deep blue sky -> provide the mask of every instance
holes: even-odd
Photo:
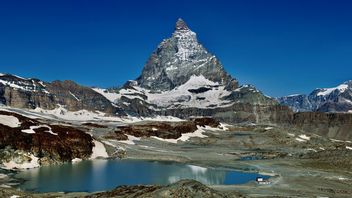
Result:
[[[280,0],[274,1],[266,0],[220,1],[190,0],[164,1],[121,0],[77,1],[30,0],[32,1],[0,0],[0,72],[16,74],[26,77],[35,77],[48,81],[70,79],[87,86],[111,87],[122,84],[129,79],[134,79],[139,75],[146,60],[162,39],[169,37],[173,31],[176,20],[180,17],[186,21],[192,30],[198,34],[198,38],[208,50],[220,58],[226,70],[243,84],[254,84],[267,95],[278,96],[296,93],[306,93],[317,87],[330,87],[352,78],[352,1],[296,0]]]

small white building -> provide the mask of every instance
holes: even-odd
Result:
[[[266,180],[262,177],[257,177],[256,180],[257,183],[261,185],[267,185],[272,183],[268,180]]]

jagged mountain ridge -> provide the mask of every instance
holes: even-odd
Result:
[[[59,106],[63,106],[70,111],[86,110],[91,111],[98,111],[111,114],[123,114],[120,108],[113,104],[101,94],[97,93],[88,87],[81,86],[74,82],[69,80],[61,81],[46,82],[32,78],[28,79],[8,74],[0,74],[0,104],[13,107],[19,108],[36,109],[34,108],[49,109],[54,109]]]
[[[327,112],[352,112],[352,80],[344,82],[344,83],[332,88],[319,88],[312,91],[309,95],[301,94],[294,95],[278,98],[278,101],[282,104],[288,106],[296,112],[312,111]]]

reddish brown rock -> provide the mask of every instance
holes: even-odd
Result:
[[[90,135],[81,130],[69,126],[51,125],[46,125],[36,120],[25,117],[15,113],[10,112],[0,111],[0,114],[5,115],[9,115],[17,117],[21,123],[21,127],[13,128],[0,124],[0,149],[4,149],[6,147],[10,147],[15,150],[21,150],[32,153],[39,158],[45,157],[51,160],[60,162],[65,161],[70,161],[75,158],[90,158],[94,144]],[[39,126],[44,125],[41,127],[33,130],[36,132],[31,134],[22,132],[22,130],[31,128],[29,126]],[[49,127],[49,126],[54,134],[49,133]]]

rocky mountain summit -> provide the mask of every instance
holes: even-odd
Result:
[[[219,60],[212,54],[207,51],[198,41],[196,33],[192,31],[182,19],[178,19],[176,23],[175,30],[170,38],[163,40],[149,58],[144,67],[141,76],[137,78],[137,82],[140,87],[156,91],[168,91],[187,82],[191,76],[198,76],[202,75],[207,79],[220,84],[225,85],[227,89],[235,89],[239,86],[237,80],[232,78],[224,69]]]
[[[170,38],[163,40],[152,54],[146,63],[140,76],[135,80],[128,81],[122,88],[114,91],[111,90],[93,89],[103,95],[111,101],[125,110],[127,114],[140,116],[161,115],[168,115],[185,118],[193,116],[213,116],[218,113],[232,117],[233,111],[239,108],[238,111],[242,111],[244,106],[246,106],[246,114],[255,114],[262,106],[267,106],[278,105],[274,99],[263,94],[253,86],[249,85],[244,85],[240,86],[237,80],[227,73],[217,58],[206,50],[199,42],[195,33],[191,31],[183,20],[179,19],[176,23],[175,30]],[[252,115],[254,121],[256,116]],[[258,105],[258,108],[253,106]]]
[[[313,91],[308,95],[300,94],[294,95],[278,98],[278,100],[281,104],[286,105],[292,108],[296,112],[314,111],[325,112],[352,112],[352,80],[344,82],[344,83],[332,88],[318,88]]]

